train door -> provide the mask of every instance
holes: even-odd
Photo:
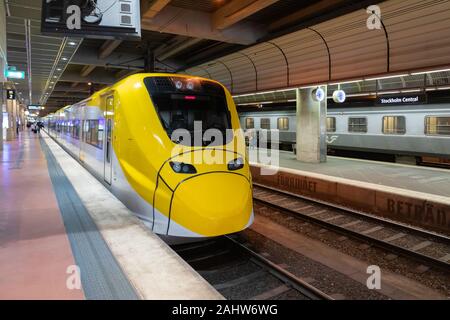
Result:
[[[114,97],[111,95],[106,98],[105,119],[105,137],[104,160],[104,181],[109,184],[111,184],[112,174],[112,133],[113,129],[114,107]]]
[[[82,162],[84,162],[84,148],[85,134],[86,136],[85,129],[85,118],[86,120],[85,113],[86,105],[84,104],[79,107],[78,108],[79,128],[79,133],[78,131],[79,137],[79,150],[78,159]]]

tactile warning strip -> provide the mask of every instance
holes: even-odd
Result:
[[[49,173],[70,243],[73,255],[78,267],[80,268],[80,276],[84,294],[87,299],[99,299],[104,300],[115,299],[134,300],[139,298],[137,294],[115,259],[108,246],[101,235],[95,223],[92,219],[72,185],[44,140],[40,138],[41,147],[45,155],[47,161]]]

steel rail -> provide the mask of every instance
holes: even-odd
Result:
[[[232,242],[248,255],[252,257],[252,261],[267,271],[280,280],[293,288],[302,294],[310,299],[315,300],[334,300],[333,298],[305,281],[299,278],[293,274],[277,265],[261,255],[255,252],[246,246],[229,236],[223,236]]]
[[[275,203],[254,197],[255,201],[277,210],[287,212],[304,220],[307,220],[323,227],[344,235],[349,235],[354,238],[361,240],[367,243],[384,249],[390,251],[407,258],[413,258],[414,260],[434,266],[447,272],[450,270],[450,264],[446,262],[430,256],[391,243],[360,232],[355,231],[321,219],[316,217],[305,214]],[[448,237],[421,230],[416,228],[412,228],[405,225],[378,218],[342,207],[317,201],[313,199],[307,198],[289,193],[284,191],[254,183],[253,184],[261,189],[269,190],[273,193],[282,194],[330,207],[348,213],[354,217],[360,215],[360,217],[369,220],[375,221],[380,224],[403,230],[411,235],[413,233],[428,237],[433,237],[440,242],[448,242]]]

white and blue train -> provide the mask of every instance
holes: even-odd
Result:
[[[378,154],[385,154],[398,157],[410,156],[415,158],[418,163],[450,164],[450,104],[428,104],[422,105],[379,107],[335,108],[329,109],[327,113],[327,136],[328,148],[332,151],[340,150]],[[273,108],[259,108],[252,111],[244,111],[239,113],[242,128],[246,130],[253,129],[258,133],[261,129],[269,130],[278,129],[281,148],[292,148],[296,140],[296,117],[295,106],[284,110]]]

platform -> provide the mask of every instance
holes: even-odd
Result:
[[[6,143],[0,154],[1,165],[0,178],[0,299],[222,299],[221,295],[170,249],[161,239],[151,232],[119,201],[99,182],[85,170],[44,133],[39,136],[24,132],[17,141]]]
[[[435,231],[448,233],[450,229],[450,170],[355,159],[335,157],[328,157],[327,163],[315,164],[300,162],[292,152],[279,151],[279,167],[268,166],[278,172],[273,175],[264,175],[256,168],[265,166],[253,161],[252,174],[255,182],[261,182],[272,186],[303,195],[378,215]]]

